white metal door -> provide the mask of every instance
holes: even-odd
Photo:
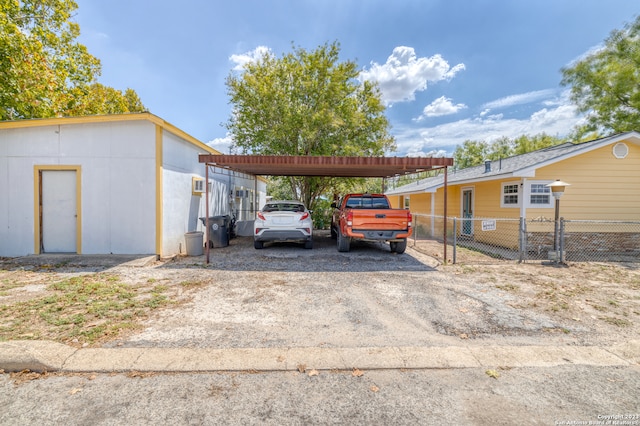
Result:
[[[70,170],[43,170],[41,176],[42,187],[41,194],[42,212],[41,233],[42,237],[41,246],[43,252],[76,253],[77,217],[76,184],[76,171]]]

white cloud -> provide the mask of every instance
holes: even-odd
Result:
[[[428,57],[417,57],[412,47],[400,46],[394,49],[385,64],[371,63],[371,67],[362,71],[359,78],[363,81],[376,81],[381,89],[383,102],[387,105],[399,102],[415,100],[415,92],[424,91],[427,87],[427,83],[451,79],[460,71],[466,69],[463,63],[450,68],[449,63],[438,54]]]
[[[542,90],[512,95],[505,97],[486,103],[481,107],[484,109],[493,109],[510,107],[515,105],[519,105],[531,103],[547,99],[554,96],[556,92],[552,89],[545,89],[547,90]]]
[[[236,64],[233,68],[234,71],[242,71],[246,64],[258,61],[266,54],[272,54],[271,49],[265,46],[259,46],[251,51],[241,54],[234,54],[229,57],[230,61]]]
[[[210,141],[205,144],[223,154],[230,154],[230,148],[233,142],[232,137],[228,135],[223,138],[217,138]]]
[[[395,126],[393,133],[396,139],[397,147],[396,155],[403,156],[417,156],[440,150],[446,151],[448,156],[452,155],[455,148],[466,140],[476,140],[490,142],[501,137],[514,138],[525,134],[532,135],[544,133],[555,136],[565,136],[578,124],[582,122],[583,118],[579,116],[576,107],[567,103],[551,109],[545,108],[535,112],[530,117],[523,119],[504,119],[503,115],[480,116],[443,124],[432,127],[421,127],[417,126],[405,127]]]
[[[454,114],[463,109],[468,107],[464,104],[453,104],[451,99],[443,96],[433,101],[431,104],[430,104],[425,107],[421,116],[416,121],[420,121],[426,117],[435,117],[449,115]]]

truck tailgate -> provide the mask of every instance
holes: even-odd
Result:
[[[408,227],[408,218],[407,211],[402,209],[352,209],[353,215],[353,222],[352,229],[369,230],[406,230]]]

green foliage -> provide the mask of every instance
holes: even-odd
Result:
[[[312,216],[314,229],[327,229],[330,227],[333,210],[331,207],[331,200],[324,198],[320,198],[316,201]]]
[[[8,120],[30,118],[42,118],[69,115],[82,115],[98,113],[129,112],[145,110],[135,93],[129,89],[125,93],[94,83],[100,72],[100,61],[89,53],[85,46],[76,41],[80,33],[78,24],[70,20],[78,5],[72,0],[0,0],[0,120]]]
[[[581,133],[602,129],[618,132],[640,130],[640,15],[634,22],[626,25],[623,30],[614,30],[606,40],[604,46],[568,67],[562,69],[563,77],[561,84],[571,87],[571,98],[581,112],[588,114],[588,125],[581,129]]]
[[[312,52],[299,47],[278,59],[268,52],[257,61],[246,65],[244,71],[238,74],[232,73],[226,80],[233,112],[226,126],[234,140],[234,147],[245,153],[272,155],[372,156],[379,156],[395,148],[394,138],[388,133],[389,124],[385,115],[378,88],[369,82],[361,83],[357,80],[359,71],[355,62],[349,61],[339,62],[339,44],[335,43],[322,45]],[[323,177],[292,177],[288,179],[291,195],[313,208],[316,199],[322,194],[332,191],[341,180]]]
[[[462,169],[480,164],[488,157],[489,143],[482,141],[465,140],[462,146],[458,145],[453,154],[454,160],[454,164],[458,169]]]
[[[486,160],[497,160],[534,151],[564,143],[566,139],[550,136],[543,133],[534,136],[524,135],[514,139],[510,139],[506,137],[500,138],[491,143],[484,141],[474,141],[468,140],[464,142],[462,146],[456,147],[453,157],[455,166],[459,169],[462,169],[482,164]]]

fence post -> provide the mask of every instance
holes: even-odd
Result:
[[[414,243],[413,246],[416,247],[416,241],[417,235],[416,237],[418,226],[419,226],[418,221],[419,220],[418,216],[414,215],[412,217],[413,221],[412,228],[413,226],[412,232],[413,230],[413,239]]]
[[[456,264],[456,260],[457,250],[456,252],[457,244],[457,221],[455,216],[453,219],[453,264]]]
[[[519,230],[519,263],[522,263],[524,261],[526,246],[526,239],[525,228],[526,224],[525,219],[526,218],[520,217]]]
[[[566,263],[565,262],[564,256],[565,238],[565,222],[563,217],[561,217],[560,220],[559,241],[559,262],[562,264]]]

